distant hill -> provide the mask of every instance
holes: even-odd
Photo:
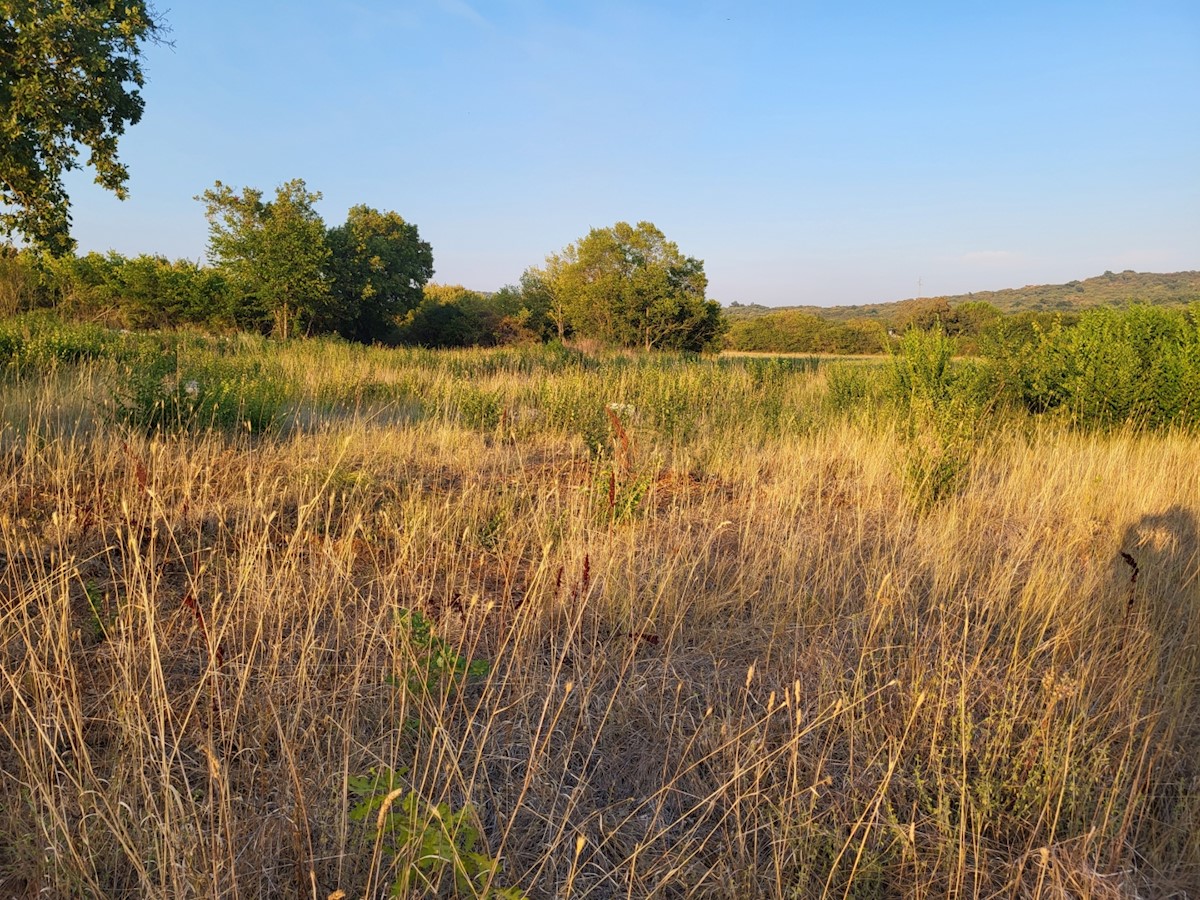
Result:
[[[724,308],[731,321],[755,318],[784,310],[794,310],[815,314],[828,321],[843,322],[859,319],[892,319],[903,315],[908,307],[944,301],[953,306],[969,302],[986,302],[1006,313],[1025,311],[1076,311],[1095,306],[1113,306],[1136,302],[1158,305],[1177,305],[1200,300],[1200,271],[1188,271],[1168,274],[1142,273],[1127,270],[1119,273],[1106,272],[1102,275],[1084,280],[1051,285],[1029,285],[1025,287],[938,297],[918,298],[875,304],[830,307],[810,306],[769,307],[756,304],[747,305],[735,303]]]

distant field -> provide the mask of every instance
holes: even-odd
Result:
[[[810,359],[818,363],[827,363],[839,360],[878,360],[886,358],[886,354],[844,354],[822,353],[798,353],[788,352],[723,350],[719,355],[723,358],[769,359],[774,358],[799,359]]]
[[[1184,897],[1200,892],[1200,442],[1190,428],[1081,428],[1067,418],[999,405],[975,363],[945,367],[940,344],[910,341],[898,363],[804,365],[732,354],[715,359],[583,352],[559,347],[437,352],[182,334],[120,335],[93,328],[6,331],[0,425],[0,896],[106,896],[427,897]]]

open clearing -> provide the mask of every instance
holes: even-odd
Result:
[[[1018,413],[995,415],[971,436],[970,451],[906,429],[881,405],[839,405],[828,366],[575,353],[555,348],[440,353],[372,350],[335,343],[192,340],[180,344],[169,379],[106,356],[10,372],[0,402],[0,892],[5,896],[377,896],[393,886],[414,896],[645,897],[1181,897],[1200,888],[1200,608],[1197,585],[1200,447],[1189,433],[1085,432]],[[954,477],[933,494],[924,482],[949,458]]]

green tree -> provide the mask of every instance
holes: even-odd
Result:
[[[204,202],[210,227],[208,254],[234,291],[242,296],[242,305],[273,324],[274,332],[284,340],[299,330],[307,332],[331,318],[331,292],[326,276],[330,255],[324,223],[312,206],[322,195],[308,191],[304,181],[297,178],[277,187],[274,201],[264,201],[262,191],[247,187],[239,194],[220,182],[196,198]]]
[[[925,331],[936,328],[945,331],[952,316],[950,305],[945,297],[934,297],[909,300],[896,304],[892,322],[895,329],[899,332],[915,329]]]
[[[529,272],[523,273],[520,285],[505,285],[489,297],[492,307],[501,318],[497,331],[497,343],[518,343],[551,340],[556,334],[556,325],[549,316],[549,298],[540,283],[529,278]]]
[[[491,338],[498,318],[492,314],[485,296],[460,285],[429,284],[424,287],[422,302],[405,316],[400,329],[400,338],[405,343],[438,348],[471,346],[495,343]]]
[[[570,330],[566,305],[567,285],[564,277],[569,260],[562,254],[555,253],[548,256],[543,267],[530,267],[521,277],[521,291],[527,299],[531,309],[541,310],[543,318],[552,326],[559,341],[564,340]]]
[[[705,350],[715,346],[727,326],[718,303],[705,298],[707,283],[702,261],[686,256],[653,223],[641,222],[635,227],[620,221],[610,228],[592,229],[587,236],[547,259],[546,272],[552,295],[562,311],[562,318],[575,332],[619,344],[654,349]]]
[[[832,322],[802,310],[785,309],[773,313],[737,320],[731,324],[727,342],[731,349],[745,351],[850,354],[879,353],[885,333],[879,323],[870,321]]]
[[[115,252],[105,254],[91,252],[83,256],[71,254],[43,258],[43,265],[50,283],[54,301],[59,311],[75,317],[86,317],[96,320],[113,321],[117,310],[115,285],[116,281],[115,271],[124,263],[124,258]]]
[[[524,291],[516,286],[506,286],[490,294],[469,290],[460,285],[427,284],[424,289],[423,301],[404,317],[397,332],[400,342],[430,347],[494,346],[540,341],[550,336],[550,324],[538,309],[531,307]]]
[[[170,261],[163,256],[142,255],[124,260],[113,270],[114,290],[124,323],[132,328],[169,327],[187,323],[210,325],[228,324],[224,319],[224,283],[216,271],[185,259]]]
[[[981,335],[1002,318],[1003,314],[992,304],[982,301],[968,301],[954,306],[947,327],[948,332],[958,340],[958,352],[974,354],[979,352],[979,340]]]
[[[0,317],[5,317],[43,305],[47,293],[45,281],[37,256],[29,250],[19,250],[9,245],[0,245]]]
[[[69,198],[63,183],[64,172],[81,167],[78,160],[81,147],[89,149],[88,163],[96,171],[95,181],[124,200],[128,171],[117,159],[118,139],[128,125],[136,124],[143,114],[141,51],[143,43],[156,37],[163,29],[146,0],[102,0],[95,2],[52,0],[0,0],[0,228],[8,237],[19,231],[31,244],[57,255],[71,250]]]
[[[328,243],[331,253],[329,268],[338,331],[348,338],[366,343],[390,340],[396,330],[398,318],[419,305],[423,297],[423,288],[433,274],[433,258],[430,244],[420,239],[418,229],[394,212],[382,213],[363,204],[350,209],[346,224],[328,230]]]
[[[728,343],[731,348],[739,351],[808,352],[821,352],[827,349],[826,342],[831,325],[817,315],[797,310],[783,310],[750,319],[743,319],[731,324]]]

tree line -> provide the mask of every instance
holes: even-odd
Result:
[[[952,305],[943,298],[928,298],[889,305],[887,315],[854,317],[844,321],[800,309],[786,309],[732,320],[726,342],[729,349],[754,352],[780,352],[852,355],[880,353],[895,347],[899,337],[909,330],[939,331],[956,340],[959,352],[973,354],[1001,329],[1025,331],[1037,324],[1048,325],[1056,319],[1054,315],[1029,311],[1007,315],[988,302],[970,301]],[[1069,312],[1064,318],[1070,325],[1079,315]]]
[[[145,44],[162,40],[168,28],[147,0],[92,4],[63,4],[45,0],[0,5],[0,235],[21,234],[33,251],[0,248],[0,312],[49,303],[136,327],[189,324],[270,331],[284,339],[297,335],[332,334],[367,343],[421,342],[436,346],[575,336],[648,349],[706,350],[716,348],[726,327],[719,305],[707,298],[703,261],[685,255],[650,222],[595,228],[495,295],[428,286],[434,270],[431,246],[399,214],[356,205],[342,225],[327,228],[313,205],[321,197],[299,179],[280,185],[271,196],[251,186],[238,191],[219,182],[200,195],[209,224],[209,265],[143,255],[130,259],[114,253],[75,256],[65,172],[80,168],[80,150],[86,147],[99,184],[124,198],[129,174],[116,155],[120,136],[144,112],[142,54]]]
[[[394,212],[361,205],[351,208],[344,223],[328,228],[314,206],[322,197],[297,178],[281,185],[270,195],[252,186],[238,190],[219,182],[199,195],[209,225],[208,264],[149,255],[51,253],[44,250],[5,248],[0,256],[0,313],[51,305],[68,315],[93,318],[128,328],[160,328],[187,325],[266,332],[282,338],[335,334],[357,342],[445,347],[587,337],[618,346],[698,351],[716,349],[727,326],[718,303],[707,298],[703,261],[685,255],[652,222],[599,228],[523,273],[518,283],[489,294],[433,282],[433,251],[416,226]]]

